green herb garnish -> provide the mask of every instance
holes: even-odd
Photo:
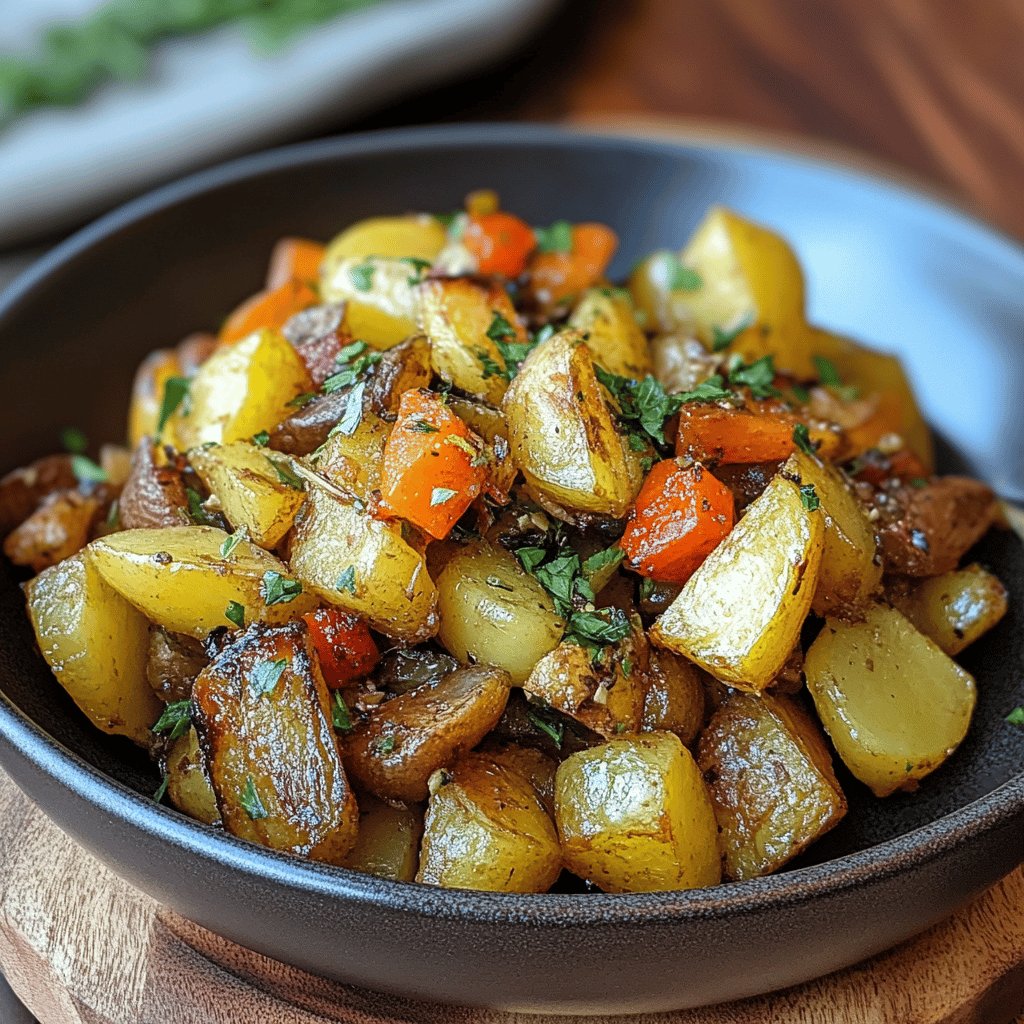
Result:
[[[188,378],[178,377],[170,377],[165,381],[162,401],[157,423],[157,435],[162,434],[167,421],[181,405],[183,415],[187,415],[189,410],[188,404],[191,382]]]
[[[631,379],[612,374],[595,363],[595,371],[599,380],[614,398],[619,408],[619,419],[624,423],[630,436],[630,444],[634,451],[644,451],[649,439],[659,446],[665,446],[664,427],[665,421],[677,411],[686,399],[683,395],[669,395],[655,378],[649,375],[641,380]]]
[[[817,446],[811,441],[808,428],[804,423],[797,423],[793,430],[793,440],[797,447],[806,454],[812,456],[816,455]]]
[[[374,264],[365,262],[349,268],[348,273],[354,287],[359,291],[368,291],[372,288],[375,269]]]
[[[668,273],[667,282],[669,289],[673,291],[684,291],[691,292],[699,290],[703,284],[702,277],[696,270],[685,265],[677,255],[666,251],[663,255],[664,264]]]
[[[767,355],[762,357],[750,364],[744,364],[740,358],[734,355],[730,364],[728,381],[735,386],[747,386],[755,397],[761,399],[776,396],[780,393],[772,386],[775,375],[772,355]]]
[[[186,734],[191,725],[191,701],[187,699],[170,703],[165,708],[151,730],[155,734],[167,733],[170,740],[175,740]]]
[[[439,432],[439,428],[423,419],[417,419],[407,426],[407,429],[412,432],[423,433],[435,433]]]
[[[303,490],[305,486],[304,480],[296,474],[289,463],[283,460],[265,456],[266,460],[273,468],[280,482],[284,484],[288,487],[297,490]]]
[[[266,447],[269,443],[270,437],[269,432],[265,430],[261,430],[252,436],[251,440],[253,444],[259,447]]]
[[[559,717],[555,717],[555,712],[532,708],[528,708],[526,714],[528,719],[537,730],[546,736],[553,742],[557,749],[561,749],[563,741],[565,725],[563,720]]]
[[[1020,728],[1024,728],[1024,706],[1017,706],[1006,716],[1005,721],[1012,725]]]
[[[692,390],[681,393],[676,396],[682,404],[693,402],[719,401],[735,397],[733,392],[724,386],[724,378],[719,374],[714,374],[699,384]]]
[[[430,505],[434,506],[448,502],[448,501],[459,493],[457,490],[444,487],[436,487],[432,489]]]
[[[169,785],[170,777],[168,773],[165,773],[160,784],[157,789],[153,794],[152,799],[155,803],[161,803],[165,796]]]
[[[275,604],[292,602],[302,591],[302,586],[300,582],[286,577],[274,570],[268,570],[264,575],[259,586],[260,594],[266,606],[270,606]]]
[[[186,495],[189,515],[195,524],[218,527],[221,525],[221,520],[204,507],[203,500],[199,493],[194,488],[186,487]]]
[[[752,314],[748,314],[732,328],[724,329],[716,325],[712,327],[712,350],[717,353],[723,351],[731,345],[739,335],[753,324],[754,318]]]
[[[346,590],[355,596],[356,592],[356,574],[354,565],[349,565],[339,576],[335,586],[338,591],[342,591]]]
[[[538,252],[547,252],[568,253],[572,251],[573,241],[573,232],[571,223],[564,220],[558,220],[546,228],[534,228]]]
[[[815,511],[819,509],[820,505],[820,501],[813,484],[806,484],[799,487],[801,502],[804,508],[809,511]]]
[[[372,753],[380,755],[385,755],[390,753],[395,749],[396,741],[394,736],[383,736],[376,739],[369,745]]]
[[[71,427],[64,429],[61,433],[61,443],[63,448],[68,452],[74,454],[84,454],[88,446],[88,441],[86,436],[83,431],[78,428]]]
[[[227,537],[221,545],[220,550],[221,557],[229,558],[237,546],[244,540],[249,539],[248,528],[244,525]]]
[[[344,733],[352,732],[353,727],[350,712],[343,696],[339,690],[335,690],[333,695],[332,704],[332,723],[335,729]]]
[[[254,696],[258,698],[268,693],[274,689],[288,664],[288,660],[283,658],[272,661],[262,661],[255,664],[250,674],[250,688]]]
[[[230,601],[225,610],[225,617],[239,629],[244,628],[244,624],[245,610],[243,605],[236,601]]]
[[[564,639],[577,643],[593,651],[619,642],[630,633],[629,617],[620,609],[613,607],[594,612],[578,611],[571,615]]]
[[[73,454],[70,459],[73,474],[79,483],[90,483],[95,484],[108,482],[108,473],[93,460],[82,454]]]
[[[239,799],[243,809],[252,820],[266,819],[268,813],[255,788],[253,780],[249,775]]]

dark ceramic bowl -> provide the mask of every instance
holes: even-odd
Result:
[[[95,438],[121,438],[131,376],[140,356],[191,331],[217,324],[234,302],[259,285],[271,244],[284,233],[324,237],[356,218],[375,213],[454,208],[470,189],[487,184],[533,223],[592,218],[609,222],[623,239],[615,273],[652,247],[679,245],[711,202],[722,202],[781,229],[805,259],[814,318],[906,356],[927,411],[945,439],[946,467],[965,462],[1009,497],[1024,497],[1021,315],[1024,255],[1016,245],[949,207],[892,183],[803,158],[746,147],[668,144],[576,135],[545,128],[475,126],[396,132],[311,144],[248,159],[186,180],[125,207],[72,238],[25,275],[0,302],[0,362],[4,380],[0,465],[6,469],[53,448],[59,428],[75,423]],[[976,555],[996,567],[1014,594],[1009,617],[963,659],[980,683],[975,725],[961,750],[914,795],[876,801],[849,778],[850,816],[800,863],[775,876],[703,891],[646,895],[497,895],[397,884],[277,855],[200,826],[149,799],[157,777],[136,750],[93,731],[65,697],[37,654],[14,577],[0,567],[0,764],[58,823],[129,881],[198,923],[265,954],[340,980],[435,1000],[534,1010],[593,1012],[660,1010],[735,998],[807,980],[889,947],[937,921],[1015,867],[1024,855],[1024,734],[1002,720],[1024,697],[1024,557],[1019,540],[1006,531],[987,538]]]

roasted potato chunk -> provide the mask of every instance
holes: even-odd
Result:
[[[418,332],[419,309],[420,305],[417,287],[418,275],[413,264],[404,258],[384,258],[376,256],[347,257],[334,262],[329,258],[324,262],[321,272],[321,295],[329,302],[345,301],[344,327],[348,335],[365,341],[375,349],[389,349]]]
[[[409,644],[431,638],[438,629],[438,595],[421,555],[403,539],[399,526],[374,519],[365,511],[336,498],[316,485],[309,490],[305,513],[295,532],[291,553],[291,568],[296,577],[323,601],[365,618],[374,629]]]
[[[329,695],[306,631],[300,622],[277,627],[255,624],[222,651],[198,677],[193,690],[193,718],[224,827],[234,835],[279,850],[341,865],[356,842],[359,810],[345,774],[329,708]]]
[[[304,493],[287,456],[275,454],[250,442],[237,441],[226,445],[206,445],[188,452],[189,462],[212,494],[216,496],[225,517],[234,529],[246,529],[251,540],[261,547],[269,549],[277,546],[291,527],[296,515],[304,500]]]
[[[418,868],[420,843],[423,832],[423,812],[420,807],[399,805],[384,802],[363,793],[359,798],[359,826],[357,840],[343,864],[348,868],[391,880],[413,882]]]
[[[144,617],[107,584],[86,550],[42,572],[25,586],[28,611],[41,652],[62,687],[95,726],[106,733],[126,736],[142,746],[148,746],[152,738],[150,731],[162,708],[146,681],[148,626]]]
[[[157,449],[149,438],[144,437],[133,453],[129,475],[119,498],[118,511],[121,526],[126,529],[151,528],[188,525],[191,521],[188,514],[188,499],[181,469],[175,463],[162,463],[158,458]]]
[[[807,684],[819,716],[838,753],[851,772],[881,798],[899,789],[911,789],[952,754],[967,733],[976,701],[975,680],[895,609],[880,605],[870,609],[863,622],[847,623],[829,618],[804,658]]]
[[[512,457],[532,487],[543,497],[567,509],[621,518],[626,514],[641,485],[640,453],[632,451],[618,428],[595,372],[592,358],[579,333],[571,330],[557,334],[533,349],[508,389],[502,407],[507,422]]]
[[[173,806],[190,817],[209,825],[220,825],[220,814],[215,794],[209,779],[195,729],[190,727],[185,734],[173,742],[166,756],[164,767],[167,780],[166,796]]]
[[[417,335],[404,341],[383,353],[369,380],[367,395],[371,410],[378,415],[393,421],[398,413],[402,395],[408,391],[428,387],[432,378],[430,341],[423,335]]]
[[[13,470],[0,478],[0,536],[4,536],[25,520],[48,495],[57,491],[74,489],[78,483],[72,468],[70,456],[63,454],[47,456],[34,461],[27,466]]]
[[[527,333],[504,287],[496,283],[483,284],[473,280],[456,278],[426,281],[420,287],[422,322],[431,344],[431,360],[436,373],[463,391],[495,406],[499,406],[509,383],[502,371],[507,367],[497,341],[524,345],[528,340]]]
[[[175,440],[177,448],[184,450],[210,442],[221,444],[247,439],[262,430],[268,430],[287,417],[290,411],[288,403],[298,395],[310,391],[311,383],[305,365],[293,347],[280,333],[270,330],[261,330],[216,351],[199,369],[191,384],[189,404],[183,403],[169,419],[164,436]]]
[[[476,746],[498,721],[507,702],[511,683],[507,673],[488,665],[461,669],[447,676],[434,686],[423,687],[393,699],[373,710],[345,740],[345,762],[354,779],[364,788],[381,799],[414,802],[427,799],[428,781],[433,772],[454,762],[458,756]]]
[[[169,703],[189,699],[195,678],[210,661],[201,642],[193,637],[173,633],[154,625],[149,631],[146,676],[152,690],[162,700]]]
[[[695,888],[717,884],[721,876],[715,817],[706,788],[692,756],[673,733],[652,733],[616,739],[574,754],[561,763],[556,776],[556,821],[566,868],[609,892],[656,891]]]
[[[489,741],[485,752],[490,759],[517,772],[530,782],[548,813],[553,819],[554,807],[555,779],[558,763],[554,758],[534,747],[524,746],[514,743],[504,743]]]
[[[3,544],[4,553],[12,563],[29,567],[37,573],[66,559],[83,548],[88,541],[90,529],[100,510],[100,502],[94,496],[87,496],[75,491],[61,491],[48,496],[32,514],[8,535]]]
[[[415,214],[403,216],[368,218],[355,223],[333,238],[326,248],[322,268],[329,274],[339,262],[352,258],[361,259],[376,256],[400,259],[404,257],[432,262],[446,243],[446,232],[440,220],[428,214]],[[408,264],[407,274],[412,273],[412,265]]]
[[[507,671],[515,684],[521,684],[530,674],[535,664],[558,644],[564,631],[564,621],[557,615],[551,598],[536,580],[524,572],[514,557],[506,550],[480,541],[455,549],[437,578],[440,625],[438,638],[447,650],[464,663],[475,662],[494,665]]]
[[[802,485],[815,488],[812,498],[819,500],[824,519],[823,549],[817,581],[811,609],[818,615],[856,616],[879,589],[882,576],[882,566],[875,533],[862,507],[839,470],[817,458],[798,451],[792,455],[782,470]]]
[[[919,631],[938,645],[947,655],[954,656],[1000,622],[1007,610],[1007,591],[1000,580],[975,562],[960,570],[956,570],[912,584],[906,591],[896,588],[889,595],[891,601]]]
[[[363,501],[367,501],[375,490],[380,489],[384,451],[392,425],[374,413],[365,411],[352,434],[336,433],[326,438],[320,449],[309,456],[308,463],[333,483],[352,492]]]
[[[641,379],[652,372],[651,354],[645,335],[637,321],[631,297],[627,291],[600,288],[587,290],[569,318],[569,326],[582,332],[596,363],[611,373],[631,379]]]
[[[462,758],[446,775],[431,796],[426,815],[417,881],[446,887],[506,892],[543,892],[550,888],[561,871],[561,853],[555,827],[531,783],[521,773],[478,752]]]
[[[725,877],[738,880],[757,877],[777,870],[841,820],[846,811],[846,801],[834,773],[825,742],[814,721],[790,700],[763,694],[760,698],[734,691],[720,706],[701,735],[697,761],[707,783],[718,823]]]
[[[315,608],[316,598],[300,589],[285,564],[244,538],[233,538],[234,546],[226,556],[223,551],[229,535],[215,527],[185,526],[156,529],[127,530],[93,541],[88,548],[94,564],[108,584],[155,623],[171,631],[201,638],[215,628],[233,622],[225,614],[234,603],[241,604],[246,621],[285,622]]]
[[[786,661],[797,640],[816,587],[823,546],[824,516],[803,506],[798,486],[781,474],[774,479],[729,534],[687,582],[677,598],[655,623],[649,634],[653,643],[686,656],[722,681],[742,689],[759,692],[769,685]]]
[[[651,650],[649,671],[642,712],[642,729],[646,732],[668,731],[674,733],[687,747],[692,743],[703,726],[705,711],[704,687],[698,669],[690,662],[668,651]]]
[[[475,433],[488,444],[490,459],[487,466],[488,478],[487,487],[492,496],[504,502],[514,483],[519,472],[511,457],[508,439],[508,429],[503,415],[496,409],[484,404],[453,397],[447,402],[452,411]]]

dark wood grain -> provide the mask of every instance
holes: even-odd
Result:
[[[903,168],[951,191],[1006,229],[1024,238],[1024,82],[1024,3],[1017,0],[766,0],[569,0],[538,37],[500,66],[474,78],[423,94],[362,122],[361,127],[485,118],[558,119],[610,114],[641,114],[694,119],[837,143]]]

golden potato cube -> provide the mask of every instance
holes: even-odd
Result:
[[[876,535],[862,507],[839,470],[816,457],[797,450],[782,469],[784,473],[799,480],[802,486],[812,486],[824,517],[824,544],[812,609],[818,616],[837,615],[856,616],[880,588],[883,570]]]
[[[428,214],[368,218],[355,223],[334,237],[327,246],[322,265],[329,272],[341,261],[354,258],[363,259],[374,256],[399,259],[405,257],[433,262],[446,243],[446,230],[437,218]]]
[[[133,382],[128,419],[128,439],[132,449],[136,449],[144,436],[155,438],[167,380],[183,373],[177,353],[170,349],[161,349],[150,353],[139,365]]]
[[[452,396],[448,402],[450,409],[490,446],[491,461],[488,465],[488,473],[491,486],[506,494],[510,491],[518,474],[518,470],[511,457],[508,439],[508,429],[503,415],[499,410],[485,404]]]
[[[256,624],[220,652],[197,679],[192,693],[193,717],[224,827],[235,836],[278,850],[341,865],[358,837],[358,808],[344,770],[331,715],[329,693],[303,622],[274,627]]]
[[[359,796],[359,825],[356,843],[343,863],[345,867],[383,878],[406,882],[414,881],[418,867],[420,843],[423,831],[423,810],[417,805],[404,806],[384,802],[366,794]]]
[[[505,288],[496,283],[482,284],[470,279],[454,278],[428,281],[419,286],[421,302],[421,322],[431,344],[431,361],[436,373],[463,391],[495,406],[499,406],[509,383],[502,372],[506,364],[494,337],[496,323],[503,341],[514,344],[527,343],[528,336]]]
[[[704,687],[699,670],[689,661],[668,651],[652,650],[642,715],[642,729],[646,732],[668,731],[676,734],[685,745],[690,745],[697,736],[704,723],[705,709]]]
[[[1000,580],[976,563],[966,567],[922,580],[905,592],[897,590],[890,595],[890,600],[918,630],[934,642],[948,655],[954,656],[978,639],[1001,621],[1007,610],[1007,590]]]
[[[547,891],[561,873],[561,852],[555,827],[531,783],[521,773],[482,754],[470,754],[458,762],[444,777],[431,796],[426,815],[417,881],[452,888],[522,893]]]
[[[321,274],[321,294],[325,302],[345,301],[344,327],[350,336],[366,341],[373,348],[383,350],[391,348],[418,332],[420,303],[417,285],[419,275],[412,263],[400,258],[385,258],[376,256],[346,257],[335,262],[325,261]]]
[[[863,622],[852,623],[829,619],[806,654],[804,669],[816,710],[838,753],[851,772],[881,798],[899,789],[913,789],[918,781],[940,766],[964,739],[971,720],[976,699],[975,680],[895,609],[879,605],[870,610]]]
[[[803,506],[798,485],[779,474],[749,507],[740,521],[691,577],[673,603],[654,624],[649,635],[653,643],[688,657],[720,680],[749,691],[759,692],[769,685],[785,663],[795,645],[815,591],[823,549],[824,518],[820,510],[810,511]]]
[[[332,482],[353,492],[362,500],[368,500],[373,491],[380,488],[383,454],[392,425],[371,411],[365,409],[359,423],[351,435],[340,432],[330,435],[320,448],[307,457],[310,464]]]
[[[295,486],[296,480],[288,457],[247,442],[239,441],[224,445],[209,445],[194,449],[188,455],[190,464],[218,501],[225,516],[234,529],[245,528],[253,542],[264,548],[273,548],[284,538],[304,500],[304,490]]]
[[[305,366],[295,349],[279,332],[261,329],[232,345],[218,348],[199,369],[192,381],[188,402],[183,402],[169,420],[164,435],[183,450],[211,442],[222,444],[248,439],[262,430],[269,430],[289,415],[289,404],[297,395],[309,391],[312,385]]]
[[[566,868],[611,893],[687,889],[718,884],[721,874],[716,822],[706,787],[692,756],[673,733],[651,733],[615,739],[572,755],[560,764],[556,778],[556,820]]]
[[[167,780],[167,798],[175,808],[194,819],[210,825],[220,824],[220,814],[215,794],[209,779],[195,729],[190,727],[185,734],[174,741],[166,756],[165,769]]]
[[[513,555],[503,548],[482,541],[455,548],[437,578],[439,622],[438,639],[450,653],[464,663],[475,662],[494,665],[508,671],[514,684],[522,684],[542,657],[557,646],[562,637],[565,624],[559,616],[549,595],[533,577],[525,573]]]
[[[799,706],[787,699],[733,692],[717,710],[701,735],[697,760],[708,786],[719,827],[725,877],[738,880],[757,877],[778,869],[839,822],[846,813],[846,801],[833,770],[828,750],[815,722]]]
[[[428,780],[438,769],[451,765],[459,756],[475,747],[499,721],[507,703],[511,684],[507,673],[489,666],[475,666],[454,671],[433,686],[425,685],[375,707],[364,720],[355,726],[345,743],[345,764],[361,787],[381,799],[415,802],[428,798]]]
[[[82,551],[43,572],[24,586],[28,611],[42,655],[60,683],[88,719],[103,732],[126,736],[144,747],[152,741],[150,729],[160,715],[162,706],[149,687],[146,674],[148,651],[148,623],[138,611],[106,583],[87,551]]]
[[[586,291],[568,321],[569,326],[582,332],[596,363],[613,374],[632,379],[642,379],[652,372],[651,354],[646,337],[637,320],[629,292],[604,288],[597,288]]]
[[[292,573],[310,590],[326,602],[365,618],[374,629],[406,643],[425,641],[438,631],[437,592],[420,553],[403,540],[399,525],[379,521],[355,505],[343,502],[316,485],[309,490],[305,512],[295,531],[290,562]]]
[[[566,329],[534,348],[506,393],[502,407],[508,427],[512,456],[531,486],[543,497],[568,509],[622,518],[629,509],[642,483],[641,453],[632,451],[619,429],[594,370],[593,359],[579,332]]]
[[[212,630],[232,623],[225,613],[234,602],[242,606],[245,621],[283,622],[312,610],[318,604],[312,594],[301,592],[284,563],[247,540],[239,539],[228,555],[222,554],[229,535],[215,527],[185,526],[120,531],[92,542],[87,550],[104,580],[151,621],[171,631],[202,638]]]

